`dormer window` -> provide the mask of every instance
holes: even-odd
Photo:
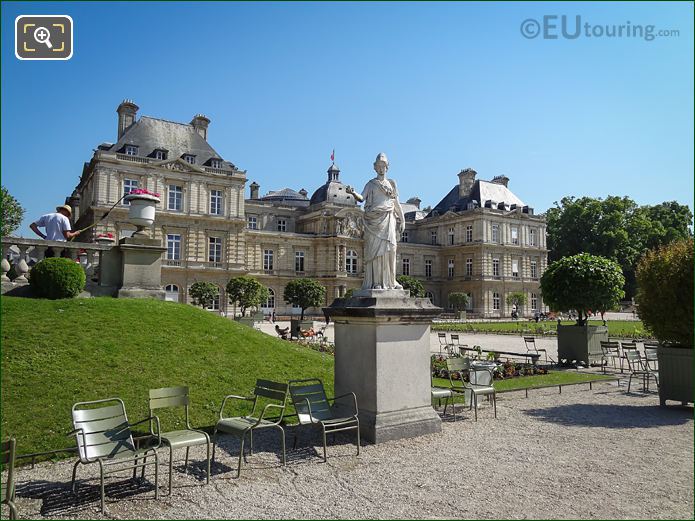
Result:
[[[182,156],[185,161],[190,164],[195,164],[196,162],[196,156],[191,154],[185,154]]]
[[[138,154],[138,147],[133,145],[126,145],[124,151],[126,155],[135,156],[139,155]]]
[[[167,158],[167,153],[165,150],[161,149],[155,149],[153,155],[156,160],[166,160]]]
[[[219,159],[212,158],[210,162],[210,166],[213,168],[217,168],[218,169],[222,168],[222,161]]]

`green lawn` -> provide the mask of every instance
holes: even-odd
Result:
[[[593,374],[581,373],[574,370],[558,371],[552,371],[545,375],[523,376],[501,380],[494,380],[494,388],[499,392],[528,389],[552,385],[564,385],[592,381],[609,380],[615,377]],[[440,387],[450,387],[450,383],[448,379],[438,378],[433,378],[433,385]],[[461,396],[455,401],[463,403],[463,400]]]
[[[62,300],[57,301],[2,297],[2,403],[0,409],[3,435],[17,436],[19,454],[64,448],[74,444],[74,438],[66,438],[65,433],[71,430],[71,407],[74,402],[117,396],[124,400],[130,421],[135,421],[148,416],[147,397],[150,388],[178,385],[189,385],[192,399],[191,420],[194,426],[209,426],[214,424],[223,396],[227,394],[249,394],[257,377],[281,381],[297,378],[319,377],[325,382],[328,392],[332,394],[334,357],[274,338],[192,306],[146,299],[139,300],[105,298]],[[165,410],[160,415],[163,427],[181,426],[183,422]]]
[[[524,334],[544,335],[557,333],[557,321],[531,322],[523,321],[477,322],[454,323],[442,322],[435,323],[432,327],[432,331],[457,331],[477,333]],[[651,334],[645,330],[642,321],[631,321],[613,320],[607,322],[609,336],[620,338],[640,338],[649,339],[653,338]],[[589,320],[589,325],[601,325],[602,321]],[[576,321],[563,321],[562,325],[572,325]]]

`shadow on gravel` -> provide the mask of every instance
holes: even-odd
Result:
[[[34,481],[17,485],[16,494],[19,497],[42,500],[40,512],[42,516],[79,516],[85,514],[85,509],[99,509],[100,494],[98,481],[98,477],[95,484],[88,484],[78,481],[77,495],[73,494],[70,483],[59,483],[42,480]],[[137,499],[148,500],[154,500],[154,485],[146,479],[137,478],[105,484],[106,504],[107,510],[111,501],[137,496]]]
[[[664,408],[654,405],[620,405],[598,404],[570,404],[540,409],[530,409],[523,413],[543,421],[569,426],[599,427],[620,429],[629,428],[649,428],[674,425],[681,425],[693,420],[693,409],[685,407],[674,407]]]

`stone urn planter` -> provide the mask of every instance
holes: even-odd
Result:
[[[667,400],[680,401],[684,406],[688,403],[693,403],[693,348],[673,347],[660,345],[657,350],[659,385],[659,399],[662,406],[666,405]]]
[[[112,244],[116,241],[111,233],[107,234],[102,234],[96,237],[95,241],[97,244],[108,245]]]
[[[150,227],[154,223],[156,210],[156,206],[160,201],[159,194],[140,189],[130,192],[123,200],[129,203],[129,221],[137,227],[136,232],[132,235],[135,237],[149,237],[149,233],[144,230]]]
[[[600,341],[608,341],[608,330],[607,326],[600,326],[586,325],[582,326],[572,325],[563,326],[558,324],[557,332],[558,338],[558,357],[560,361],[564,361],[568,363],[575,362],[578,364],[582,362],[588,366],[590,363],[601,363],[602,353]]]

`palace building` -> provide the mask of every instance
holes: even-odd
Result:
[[[84,167],[79,183],[67,201],[73,208],[76,229],[95,223],[129,191],[140,187],[162,195],[151,236],[162,240],[167,249],[162,262],[162,282],[168,299],[188,303],[188,288],[195,281],[212,281],[220,288],[220,295],[212,309],[232,310],[224,291],[229,278],[245,274],[254,276],[272,291],[263,311],[275,309],[277,314],[297,313],[282,300],[285,284],[296,276],[318,279],[327,289],[327,303],[362,285],[361,209],[345,189],[338,166],[330,164],[324,183],[312,192],[287,188],[262,192],[255,180],[247,186],[247,172],[219,154],[208,142],[209,119],[199,113],[187,124],[145,116],[137,117],[138,105],[127,99],[118,106],[117,141],[100,144]],[[458,173],[458,181],[433,208],[423,209],[417,196],[402,202],[407,224],[398,247],[397,272],[420,279],[434,304],[446,308],[450,292],[467,292],[471,297],[468,314],[480,317],[508,317],[511,311],[505,297],[512,292],[524,292],[528,300],[519,313],[526,316],[545,309],[540,296],[539,279],[547,264],[545,217],[538,216],[508,188],[509,178],[501,174],[488,181],[477,178],[477,172],[469,168]],[[128,222],[128,205],[120,202],[102,222],[84,233],[80,240],[89,243],[99,234],[111,232],[117,238],[129,236],[136,228]]]

